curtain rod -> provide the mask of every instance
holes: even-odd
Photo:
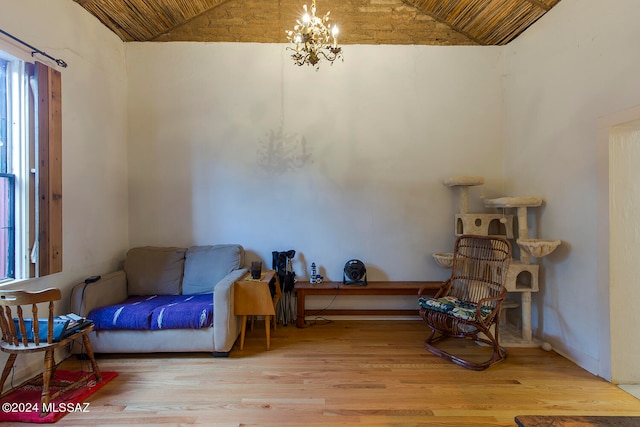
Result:
[[[51,56],[45,52],[36,48],[33,46],[10,34],[1,29],[0,28],[0,33],[1,33],[10,38],[18,42],[32,50],[31,54],[32,58],[36,53],[46,57],[54,61],[58,65],[64,68],[67,68],[67,63],[61,59],[57,59]]]

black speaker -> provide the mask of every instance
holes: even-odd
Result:
[[[366,268],[363,262],[357,259],[353,259],[346,262],[344,267],[343,284],[350,285],[367,286]]]

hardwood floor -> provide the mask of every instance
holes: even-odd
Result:
[[[301,330],[292,325],[272,331],[270,352],[266,350],[264,326],[258,321],[253,331],[247,331],[244,350],[240,352],[238,343],[228,358],[212,358],[209,354],[99,355],[98,362],[102,371],[117,371],[120,375],[90,398],[90,413],[70,413],[56,424],[61,426],[82,425],[204,425],[237,426],[244,425],[279,426],[416,426],[515,426],[515,415],[640,415],[640,401],[611,384],[585,371],[559,355],[539,349],[510,349],[507,360],[481,373],[467,370],[428,353],[422,344],[428,330],[421,321],[351,321],[315,325]],[[459,351],[474,352],[489,350],[470,343],[460,347]],[[63,367],[77,367],[82,363],[71,357]]]

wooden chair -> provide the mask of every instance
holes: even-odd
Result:
[[[504,285],[511,260],[511,244],[501,237],[486,236],[462,235],[456,241],[454,251],[451,277],[446,281],[433,297],[422,294],[422,290],[418,291],[419,299],[419,313],[432,330],[425,342],[425,348],[431,352],[469,369],[482,370],[506,358],[506,350],[499,345],[499,325],[501,304],[508,293]],[[477,342],[487,344],[493,348],[493,353],[487,361],[478,363],[454,355],[433,344],[448,337],[467,338]]]
[[[30,292],[18,290],[0,291],[0,326],[2,333],[2,339],[0,343],[0,349],[9,355],[0,379],[0,394],[18,355],[26,353],[44,352],[44,372],[29,382],[36,381],[42,383],[41,408],[41,417],[46,415],[45,409],[49,407],[49,402],[73,387],[85,382],[93,375],[98,383],[102,380],[100,372],[96,362],[88,336],[93,329],[92,324],[58,341],[54,341],[53,321],[54,317],[54,301],[61,300],[61,290],[52,288],[40,291]],[[87,372],[71,384],[63,383],[57,392],[50,394],[49,389],[51,381],[55,376],[56,365],[53,351],[80,337],[82,338],[85,350],[92,367],[92,372]],[[41,341],[40,337],[38,307],[39,303],[48,303],[47,336],[46,342]],[[32,341],[28,340],[28,332],[26,324],[32,318],[33,332]],[[1,398],[14,390],[10,389],[0,395]],[[30,310],[31,316],[27,315]]]

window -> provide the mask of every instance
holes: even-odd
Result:
[[[28,239],[28,232],[32,227],[24,221],[22,214],[29,201],[24,191],[24,184],[30,182],[29,164],[25,162],[24,154],[28,151],[30,138],[25,133],[25,126],[28,122],[29,109],[33,102],[29,102],[31,97],[23,92],[28,86],[25,63],[18,59],[3,55],[0,60],[0,189],[2,196],[0,208],[0,253],[2,257],[0,261],[0,279],[21,278],[29,276],[25,259],[25,239]]]
[[[40,63],[29,63],[0,50],[0,281],[35,277],[62,271],[62,253],[61,110],[61,78],[60,73]]]

